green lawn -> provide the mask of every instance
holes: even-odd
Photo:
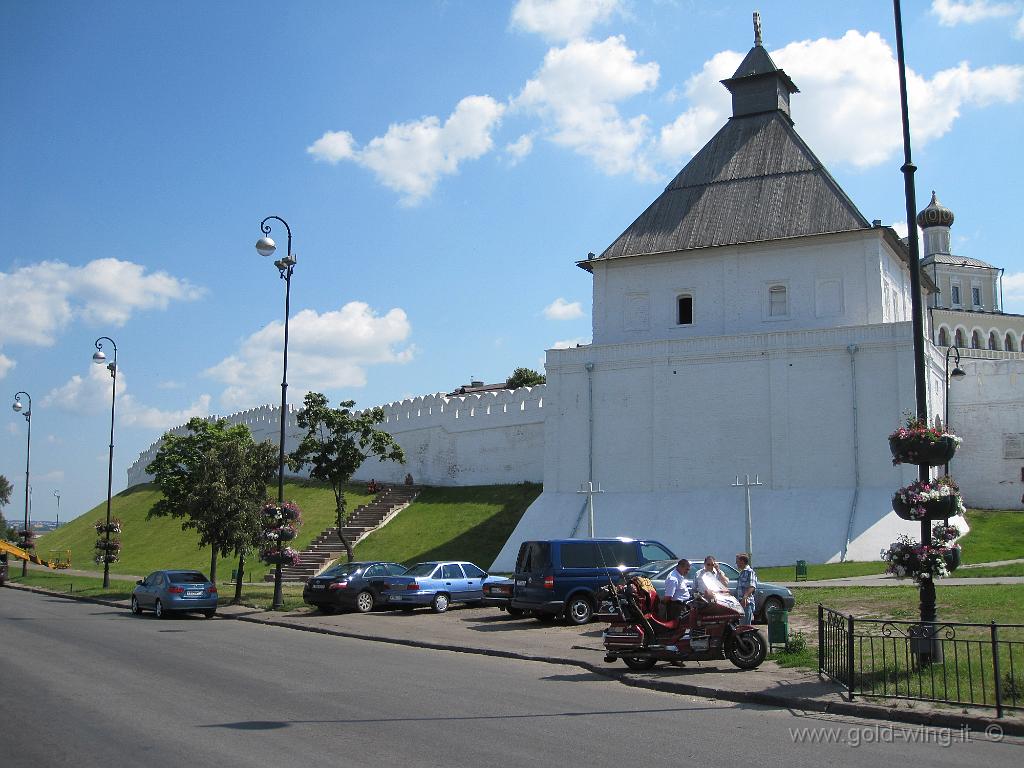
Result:
[[[964,564],[979,563],[1024,558],[1024,512],[1004,510],[967,510],[967,521],[972,530],[960,540]],[[885,565],[879,560],[821,564],[808,564],[808,580],[814,580],[839,578],[885,573]],[[1005,576],[1024,575],[1024,569],[1017,565],[987,569],[971,569],[956,572],[958,577]],[[765,581],[794,581],[795,565],[757,568],[758,576]]]
[[[199,549],[195,532],[181,530],[181,521],[169,518],[146,519],[147,513],[160,497],[160,491],[153,485],[141,485],[128,489],[112,499],[112,516],[122,519],[122,546],[120,562],[111,565],[111,573],[145,575],[154,570],[167,567],[196,568],[208,573],[210,563],[210,549]],[[50,560],[66,550],[71,549],[72,568],[86,570],[102,570],[92,559],[97,538],[93,525],[95,521],[105,519],[106,501],[58,529],[47,533],[37,539],[37,555]],[[303,514],[303,524],[294,545],[300,549],[305,547],[325,529],[333,525],[335,515],[333,493],[322,483],[296,481],[285,484],[285,498],[298,504]],[[370,501],[363,484],[348,489],[346,496],[349,510]],[[246,564],[247,576],[256,582],[271,568],[252,558]],[[238,562],[233,557],[218,561],[218,582],[227,579]],[[268,497],[276,497],[276,485],[268,489]]]
[[[356,547],[356,558],[362,560],[390,560],[407,564],[436,559],[468,560],[487,570],[521,518],[526,509],[542,491],[540,484],[524,484],[515,485],[435,488],[426,488],[413,504],[385,526],[371,534]]]

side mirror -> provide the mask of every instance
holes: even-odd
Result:
[[[144,580],[140,579],[141,580],[137,580],[136,583],[138,585],[144,585]]]

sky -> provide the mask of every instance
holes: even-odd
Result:
[[[0,0],[0,88],[5,118],[0,123],[0,389],[32,397],[31,517],[46,520],[68,520],[106,499],[112,379],[106,369],[91,362],[98,337],[110,337],[118,349],[113,492],[125,488],[127,467],[165,431],[192,418],[280,403],[285,283],[254,247],[264,216],[287,220],[297,263],[291,283],[288,400],[298,406],[308,390],[366,407],[453,389],[472,380],[503,381],[516,367],[543,368],[544,350],[590,342],[591,277],[574,263],[607,248],[729,118],[729,94],[721,85],[753,44],[752,11],[761,13],[765,48],[801,90],[791,98],[794,125],[866,217],[907,231],[892,3],[885,0],[834,3],[764,0],[437,0],[154,3]],[[932,189],[954,213],[953,252],[1003,266],[1005,311],[1024,314],[1024,253],[1019,240],[1024,116],[1024,0],[906,0],[903,14],[918,210],[927,205]],[[28,424],[11,409],[0,421],[0,471],[15,487],[6,518],[22,519]],[[270,221],[282,256],[288,239],[282,225]]]

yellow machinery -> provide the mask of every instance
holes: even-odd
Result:
[[[71,550],[66,550],[62,551],[58,550],[53,550],[56,556],[54,560],[45,560],[7,541],[0,540],[0,553],[4,553],[19,559],[45,566],[52,569],[56,569],[69,568],[71,564]]]

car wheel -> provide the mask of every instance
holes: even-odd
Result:
[[[656,664],[656,660],[653,658],[645,658],[629,656],[623,656],[622,659],[627,666],[632,670],[637,671],[646,671],[652,669]]]
[[[783,601],[779,598],[773,595],[765,600],[758,617],[759,623],[767,623],[767,614],[769,610],[783,610],[784,606]]]
[[[209,619],[214,617],[216,610],[214,609],[207,609],[202,612],[205,618]]]
[[[523,609],[508,607],[506,610],[509,616],[516,618],[523,616],[525,612]]]
[[[167,614],[164,609],[161,601],[158,598],[155,603],[154,610],[156,618],[161,619],[166,618]]]
[[[449,596],[444,593],[437,593],[431,603],[432,610],[436,613],[443,613],[448,609],[450,602]]]
[[[371,612],[375,604],[375,599],[372,593],[368,590],[364,590],[357,595],[355,602],[355,606],[358,612],[363,613]]]
[[[335,613],[335,609],[334,606],[326,605],[318,605],[316,607],[319,612],[323,614],[328,615]]]
[[[134,614],[139,615],[142,613],[142,609],[136,597],[133,595],[131,599],[131,612]]]
[[[591,621],[593,614],[593,608],[589,600],[584,595],[579,595],[570,599],[565,608],[565,617],[572,625],[584,625]]]

